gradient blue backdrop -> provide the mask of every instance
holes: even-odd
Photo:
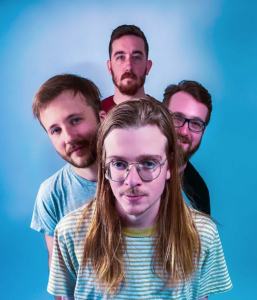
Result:
[[[256,1],[221,0],[139,1],[65,1],[30,0],[16,1],[0,1],[0,117],[1,131],[0,179],[1,213],[0,220],[1,232],[0,299],[43,300],[53,298],[45,291],[48,279],[47,254],[43,235],[29,228],[34,202],[40,183],[61,168],[65,164],[56,153],[46,134],[37,121],[33,119],[31,108],[33,96],[42,83],[54,75],[65,72],[75,73],[91,79],[100,87],[102,94],[106,97],[113,93],[113,85],[106,66],[108,43],[112,30],[123,23],[136,24],[144,31],[148,39],[153,66],[146,83],[146,92],[160,100],[166,85],[185,79],[198,80],[212,93],[214,109],[210,124],[207,129],[200,149],[192,160],[194,164],[206,181],[210,191],[213,217],[222,224],[219,229],[229,270],[234,287],[229,293],[211,296],[210,299],[229,299],[238,300],[255,298],[257,264],[256,259],[256,167],[256,119],[257,103],[256,99],[257,85],[256,78],[257,28]]]

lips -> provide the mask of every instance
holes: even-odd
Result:
[[[82,150],[85,147],[90,145],[89,141],[85,140],[86,141],[75,142],[77,143],[71,144],[69,145],[66,150],[66,155],[69,156],[73,153],[79,153],[81,149]]]

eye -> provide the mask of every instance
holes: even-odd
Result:
[[[133,59],[136,60],[140,60],[142,58],[139,56],[133,56]]]
[[[145,159],[147,160],[144,160],[139,163],[139,167],[141,168],[148,169],[152,169],[156,168],[157,165],[158,167],[158,162],[154,160],[149,159]]]
[[[74,124],[78,123],[81,119],[82,118],[74,118],[76,119],[72,119],[72,123]]]
[[[191,128],[196,129],[201,129],[202,127],[202,122],[195,120],[196,121],[192,120],[191,121]]]
[[[125,58],[123,57],[125,56],[121,55],[117,57],[117,60],[123,60]]]
[[[56,128],[52,130],[51,133],[52,134],[58,134],[60,132],[60,128]]]
[[[123,161],[112,161],[111,164],[111,166],[118,170],[126,170],[127,168],[127,163]]]

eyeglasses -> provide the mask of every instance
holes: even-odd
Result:
[[[190,131],[195,132],[202,132],[207,124],[207,123],[204,122],[200,120],[196,119],[189,119],[184,117],[180,115],[173,114],[172,116],[174,125],[177,128],[183,127],[187,121],[188,125],[188,127]]]
[[[120,182],[126,179],[128,176],[130,172],[131,168],[128,167],[131,165],[135,165],[139,176],[144,180],[147,181],[151,181],[155,179],[159,176],[161,172],[161,168],[165,163],[167,159],[167,157],[163,163],[153,159],[144,159],[137,163],[128,163],[127,161],[117,160],[110,161],[105,167],[102,168],[106,170],[106,176],[111,180],[116,182]]]

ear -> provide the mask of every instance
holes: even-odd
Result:
[[[169,167],[167,170],[166,176],[166,180],[170,179],[171,175],[171,170]],[[173,152],[169,155],[171,155],[171,159],[173,162]]]
[[[100,122],[104,122],[102,121],[104,120],[106,116],[106,112],[104,110],[100,110],[102,111],[99,111],[99,114]]]
[[[147,62],[147,70],[146,75],[148,75],[152,66],[152,62],[153,61],[149,60]]]
[[[111,61],[109,60],[107,60],[107,67],[110,75],[112,75],[111,70]]]

